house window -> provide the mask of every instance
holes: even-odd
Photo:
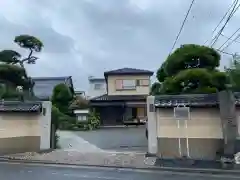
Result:
[[[129,90],[136,89],[136,81],[134,80],[116,80],[116,90]]]
[[[94,88],[95,90],[99,90],[103,88],[103,84],[94,84]]]
[[[134,80],[123,80],[123,89],[136,89],[136,81]]]
[[[137,86],[149,86],[149,80],[147,79],[138,79],[137,81],[136,79]]]
[[[87,116],[85,115],[78,115],[78,121],[86,121],[87,120]]]

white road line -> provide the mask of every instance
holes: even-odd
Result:
[[[99,176],[92,176],[88,175],[74,174],[63,174],[65,176],[70,177],[86,178],[93,179],[100,179],[115,180],[122,180],[122,178],[113,177]],[[61,174],[59,174],[59,175],[63,175]]]

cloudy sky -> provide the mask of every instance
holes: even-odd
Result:
[[[1,0],[0,5],[0,49],[12,49],[17,50],[24,54],[13,42],[15,36],[21,34],[28,34],[36,36],[43,42],[45,47],[42,52],[36,55],[40,58],[36,65],[31,65],[27,67],[30,75],[35,76],[73,76],[75,88],[79,90],[82,89],[86,90],[88,85],[87,78],[89,75],[102,76],[104,71],[117,68],[128,67],[147,69],[155,71],[165,59],[169,52],[188,8],[190,4],[191,0]],[[196,0],[176,47],[184,43],[193,43],[204,44],[204,42],[212,37],[212,31],[218,23],[232,2],[232,0]],[[224,35],[229,36],[240,27],[240,14],[236,13],[224,31]],[[231,53],[238,52],[240,43],[233,43],[226,51]],[[216,45],[218,48],[226,40],[225,37],[221,37]],[[222,64],[227,64],[230,56],[222,56]]]

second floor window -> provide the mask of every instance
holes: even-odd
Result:
[[[116,80],[116,89],[119,90],[129,90],[136,89],[136,80]]]
[[[94,84],[94,89],[97,90],[103,89],[103,84]]]

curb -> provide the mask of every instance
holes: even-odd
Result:
[[[0,158],[0,162],[18,163],[31,164],[36,164],[55,165],[73,166],[86,167],[106,168],[129,169],[130,170],[144,170],[161,171],[165,171],[179,173],[193,173],[217,175],[240,175],[240,170],[234,170],[216,169],[210,169],[190,168],[185,168],[165,167],[160,167],[156,166],[152,167],[140,167],[122,166],[116,165],[112,166],[108,165],[94,165],[82,164],[66,163],[49,161],[33,160],[26,160],[16,159]]]

